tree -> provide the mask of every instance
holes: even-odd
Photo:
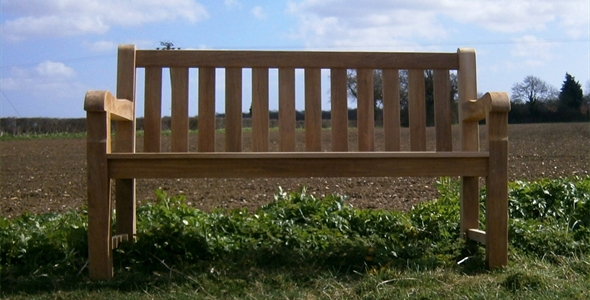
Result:
[[[405,126],[408,124],[408,70],[399,70],[400,104],[401,123]],[[434,121],[434,94],[433,90],[434,82],[433,70],[425,70],[425,91],[428,125],[433,125]],[[374,105],[376,113],[374,117],[379,118],[381,115],[381,110],[383,106],[383,91],[382,70],[378,69],[373,71],[374,87]],[[350,70],[347,74],[347,86],[349,95],[355,100],[357,97],[357,80],[355,70]],[[458,90],[458,81],[456,73],[451,73],[450,77],[451,81],[450,93],[449,98],[452,103],[456,103]],[[453,118],[456,122],[458,115],[456,105],[453,105]]]
[[[568,73],[566,73],[564,82],[563,82],[559,96],[559,100],[560,108],[565,110],[570,109],[578,111],[582,105],[584,101],[583,91],[579,82],[575,81],[575,78]]]
[[[514,84],[512,88],[512,98],[515,103],[513,116],[519,110],[517,105],[524,103],[526,108],[522,107],[527,111],[528,109],[528,117],[524,118],[531,122],[538,122],[544,119],[542,115],[545,107],[541,104],[550,102],[557,99],[558,92],[556,88],[548,84],[544,81],[537,77],[531,75],[524,78],[523,82]]]
[[[182,48],[178,47],[174,47],[174,44],[171,42],[166,41],[162,41],[161,40],[160,45],[164,47],[162,48],[161,49],[161,50],[179,50]],[[160,48],[156,48],[156,50],[160,50],[160,49]]]
[[[382,86],[382,70],[374,70],[373,75],[374,91],[374,99],[375,103],[374,104],[376,108],[382,108],[383,93]],[[347,83],[348,93],[355,99],[357,99],[357,75],[355,70],[348,70],[347,75]]]
[[[531,75],[529,75],[522,81],[524,82],[514,84],[511,90],[512,92],[512,99],[516,102],[527,103],[532,106],[534,106],[541,102],[547,101],[556,98],[557,93],[556,89],[539,78]]]

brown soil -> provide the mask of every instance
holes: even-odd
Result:
[[[184,194],[192,205],[204,210],[215,208],[246,208],[253,209],[271,201],[280,187],[286,190],[300,191],[303,187],[307,187],[308,192],[317,196],[336,193],[347,195],[351,204],[356,207],[406,210],[416,203],[436,198],[436,178],[331,178],[275,179],[261,179],[138,180],[137,199],[144,202],[154,198],[153,191],[160,187],[172,195]],[[0,205],[2,216],[13,217],[27,211],[33,213],[58,212],[83,206],[86,202],[85,139],[37,140],[1,142]],[[558,124],[510,125],[509,130],[510,148],[509,162],[510,180],[530,180],[543,177],[552,178],[576,175],[587,175],[590,168],[590,126],[585,123]],[[383,136],[382,131],[376,130],[376,148],[381,151]],[[278,135],[274,131],[271,135],[271,147],[276,151]],[[407,149],[408,134],[405,130],[402,135],[402,150]],[[330,138],[328,130],[324,134],[324,149],[329,149]],[[223,134],[218,134],[217,149],[223,149]],[[350,147],[354,150],[356,137],[353,131],[350,135]],[[429,146],[431,150],[435,141],[429,127]],[[298,138],[298,147],[303,147],[304,137],[302,133]],[[249,136],[245,132],[243,145],[248,148]],[[196,146],[196,138],[191,136],[192,152]],[[169,147],[169,138],[164,138],[164,149]],[[141,137],[138,141],[138,150],[142,145]],[[453,140],[454,146],[458,148],[458,140]],[[485,136],[485,126],[480,130]],[[458,128],[454,128],[454,133],[458,133]]]

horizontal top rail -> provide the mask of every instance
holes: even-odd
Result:
[[[339,68],[356,69],[360,68],[381,69],[446,69],[457,70],[459,66],[457,53],[414,53],[392,52],[347,52],[281,51],[238,51],[222,50],[218,51],[204,50],[176,50],[172,51],[150,50],[137,50],[136,67],[228,67],[251,68],[259,67],[266,68]]]

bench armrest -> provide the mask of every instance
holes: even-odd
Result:
[[[134,115],[134,107],[133,102],[125,99],[118,99],[111,93],[107,91],[97,91],[91,90],[86,93],[84,104],[85,111],[90,112],[105,112],[110,113],[111,119],[119,121],[133,121]]]
[[[463,121],[479,121],[485,119],[490,112],[499,113],[508,113],[510,110],[510,100],[508,94],[504,92],[488,92],[480,98],[476,100],[470,100],[462,104],[463,116]]]

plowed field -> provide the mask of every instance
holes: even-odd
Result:
[[[271,201],[279,186],[286,190],[300,191],[302,187],[307,187],[308,192],[319,196],[333,193],[346,194],[354,207],[406,210],[418,202],[436,198],[435,178],[331,178],[275,179],[262,179],[138,180],[137,200],[144,201],[154,200],[153,191],[159,188],[167,190],[170,195],[185,194],[189,203],[204,210],[220,207],[227,208],[244,207],[252,209]],[[84,139],[42,139],[34,140],[0,142],[1,164],[0,180],[1,212],[4,216],[15,216],[27,211],[33,213],[58,212],[83,206],[86,202],[86,173],[85,150],[86,144]],[[510,180],[528,180],[545,177],[549,178],[588,174],[590,167],[590,126],[586,123],[509,125],[509,160]],[[383,132],[376,129],[376,146],[378,150],[382,149]],[[406,129],[402,133],[402,151],[408,147],[408,133]],[[324,131],[324,149],[329,149],[330,139],[329,131]],[[278,134],[274,131],[271,135],[271,148],[276,149]],[[428,137],[430,150],[434,144],[433,133],[429,127]],[[223,149],[223,135],[219,133],[217,149]],[[356,143],[355,132],[350,133],[351,150]],[[298,147],[303,147],[304,137],[302,133],[298,138]],[[196,147],[196,136],[191,136],[192,152]],[[169,148],[169,139],[164,137],[163,149]],[[244,144],[247,149],[249,134],[244,132]],[[137,138],[138,150],[142,147],[142,138]],[[480,130],[482,137],[485,136],[485,125]],[[458,148],[458,138],[454,138],[454,147]],[[454,128],[454,132],[457,137],[458,128]]]

